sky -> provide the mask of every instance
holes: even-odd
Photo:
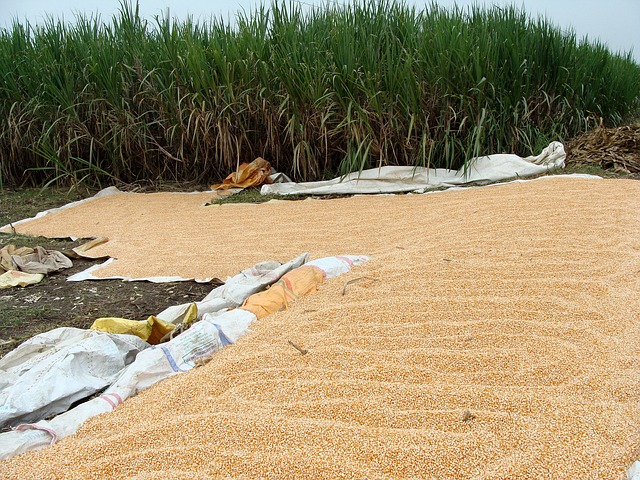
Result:
[[[532,16],[544,15],[555,24],[564,29],[572,28],[580,39],[587,35],[590,39],[597,39],[606,44],[613,52],[627,52],[633,50],[634,59],[640,64],[640,0],[466,0],[457,0],[458,6],[467,6],[475,3],[485,5],[496,4],[500,5],[513,4],[524,7]],[[26,20],[32,23],[41,23],[48,15],[73,21],[74,13],[83,12],[87,14],[99,13],[103,20],[108,20],[119,8],[119,0],[0,0],[0,27],[8,27],[13,19]],[[250,10],[260,1],[252,0],[139,0],[141,14],[150,19],[155,15],[164,16],[169,11],[171,17],[183,19],[190,15],[196,20],[206,20],[214,16],[232,20],[237,12],[243,10]],[[446,7],[453,5],[455,0],[437,0],[439,4]],[[420,7],[430,0],[406,0]],[[301,0],[306,4],[321,4],[322,0]]]

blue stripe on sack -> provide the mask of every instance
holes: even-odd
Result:
[[[169,351],[166,347],[160,347],[161,349],[164,353],[173,370],[177,372],[185,372],[189,370],[184,370],[180,369],[175,361]]]
[[[233,342],[231,342],[221,329],[221,328],[218,324],[214,324],[218,332],[221,343],[223,347],[227,346],[232,345]]]

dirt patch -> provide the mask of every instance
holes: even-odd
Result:
[[[71,326],[88,329],[96,318],[105,317],[118,317],[141,320],[158,313],[168,306],[200,300],[214,287],[209,284],[200,284],[193,282],[177,282],[157,284],[148,282],[126,282],[114,280],[67,282],[69,276],[98,263],[97,261],[74,260],[74,266],[70,269],[48,276],[39,284],[23,288],[0,289],[0,355],[4,355],[23,341],[38,333],[62,326]]]

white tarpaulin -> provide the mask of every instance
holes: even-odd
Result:
[[[0,360],[0,427],[14,426],[20,423],[39,420],[48,416],[66,411],[74,402],[84,399],[110,385],[124,368],[133,361],[138,353],[150,345],[133,335],[110,334],[67,327],[63,327],[36,336],[26,342]]]
[[[309,255],[305,253],[284,264],[277,262],[263,262],[255,265],[229,280],[229,288],[217,287],[199,304],[207,312],[199,312],[197,317],[202,319],[168,342],[142,350],[128,366],[115,374],[111,384],[103,394],[49,420],[42,420],[46,416],[33,414],[24,417],[24,421],[40,421],[18,425],[13,431],[0,434],[0,459],[7,459],[24,452],[45,447],[75,432],[85,421],[94,416],[111,411],[128,398],[164,379],[189,370],[206,361],[214,354],[246,333],[249,326],[257,317],[252,313],[242,309],[227,310],[228,306],[222,306],[218,312],[210,311],[216,306],[224,305],[239,306],[248,297],[280,279],[284,274],[304,264]],[[86,354],[87,348],[76,342],[86,337],[131,337],[140,344],[148,345],[136,336],[108,334],[78,329],[57,329],[49,333],[52,339],[46,341],[31,339],[3,358],[6,366],[16,372],[23,371],[25,361],[35,366],[46,360],[50,370],[60,375],[49,378],[46,384],[56,390],[59,383],[86,381],[84,372],[79,372],[77,368],[67,370],[66,363],[59,364],[57,355],[61,344]],[[325,278],[332,278],[347,272],[354,266],[367,261],[369,257],[346,255],[319,259],[308,264],[320,270]],[[178,322],[190,304],[169,308],[157,316]],[[78,358],[78,365],[87,364],[87,356]],[[37,393],[43,386],[38,387],[34,382],[33,391]],[[95,351],[96,358],[102,358],[102,352]],[[4,383],[11,387],[11,378]]]
[[[97,277],[92,273],[95,271],[105,267],[115,261],[115,258],[110,258],[103,263],[92,266],[67,278],[67,281],[75,282],[91,280],[119,280],[136,282],[134,281],[147,281],[153,283],[161,283],[187,281],[194,281],[197,283],[208,283],[214,278],[192,279],[176,276],[159,276],[135,278],[120,276]]]
[[[430,169],[423,167],[401,166],[388,166],[351,173],[345,176],[326,181],[299,183],[281,183],[261,186],[261,194],[312,194],[316,195],[331,194],[369,194],[415,192],[423,193],[427,190],[445,187],[461,186],[471,184],[486,184],[519,177],[528,177],[546,173],[552,170],[563,167],[566,156],[563,145],[558,142],[552,142],[540,155],[523,158],[512,154],[498,154],[471,159],[467,170]]]

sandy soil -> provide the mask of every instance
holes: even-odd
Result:
[[[112,240],[97,253],[119,256],[113,267],[148,275],[225,276],[264,258],[286,260],[306,250],[316,257],[346,253],[371,255],[373,260],[295,303],[292,308],[255,322],[250,333],[202,367],[166,381],[132,398],[111,414],[90,420],[77,434],[45,450],[0,463],[1,478],[556,478],[621,478],[640,450],[640,181],[552,177],[529,182],[434,194],[201,207],[202,197],[175,194],[121,195],[93,202],[20,226],[23,232],[51,235],[106,235]],[[288,345],[288,339],[310,351],[305,357]]]

